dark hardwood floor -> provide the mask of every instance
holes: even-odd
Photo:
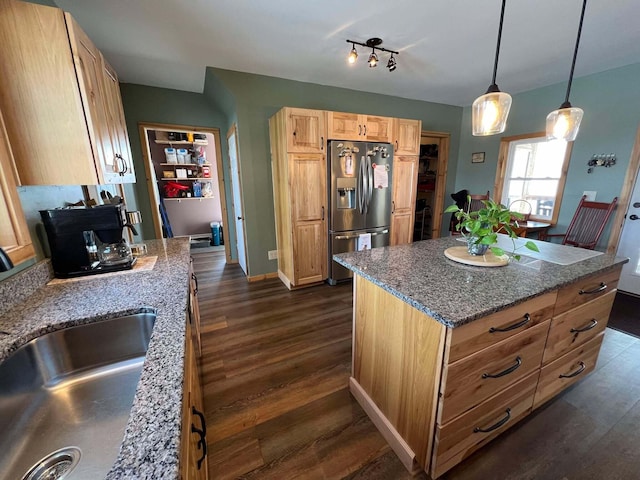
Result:
[[[640,338],[640,297],[618,291],[615,298],[608,326],[622,332],[630,334]]]
[[[194,267],[198,276],[203,348],[202,369],[211,479],[400,479],[412,478],[348,391],[351,356],[351,285],[321,286],[290,292],[276,279],[249,284],[239,266],[224,264],[224,252],[201,252],[193,248]],[[604,479],[640,480],[640,339],[608,329],[596,371],[443,476],[447,480],[504,479],[569,480]]]

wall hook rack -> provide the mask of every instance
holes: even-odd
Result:
[[[596,155],[595,153],[587,163],[589,167],[586,173],[592,173],[594,168],[599,166],[610,167],[616,164],[617,158],[615,154],[611,153],[612,154],[602,154]]]

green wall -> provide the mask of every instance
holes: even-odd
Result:
[[[200,127],[211,127],[220,128],[223,160],[227,156],[224,138],[228,121],[225,115],[211,105],[210,101],[202,94],[125,83],[120,85],[123,104],[137,179],[136,185],[127,187],[128,208],[141,210],[143,221],[141,227],[142,238],[151,239],[155,237],[152,218],[152,207],[148,192],[146,181],[146,174],[138,125],[141,122],[171,124]],[[133,192],[133,201],[130,199]]]
[[[565,231],[574,213],[583,191],[597,191],[597,201],[609,201],[620,195],[640,119],[640,64],[634,64],[604,72],[574,79],[570,99],[572,104],[584,110],[584,115],[578,136],[575,140],[557,228],[550,230],[561,233]],[[543,131],[547,114],[558,107],[563,102],[566,90],[566,82],[515,95],[506,130],[502,135],[488,137],[472,137],[470,107],[466,107],[463,112],[457,174],[455,180],[455,190],[467,189],[473,192],[493,191],[500,137]],[[610,168],[595,168],[592,174],[587,173],[587,162],[593,154],[617,154],[617,164]],[[486,151],[486,159],[484,164],[471,164],[471,153]],[[611,226],[610,222],[598,245],[599,250],[606,249]],[[500,85],[507,91],[508,85]]]
[[[268,119],[284,106],[360,113],[423,120],[422,129],[451,133],[451,144],[450,159],[457,159],[462,111],[461,107],[412,100],[401,98],[264,76],[218,69],[208,67],[205,85],[205,96],[218,97],[230,94],[235,100],[243,194],[249,275],[253,276],[276,271],[278,262],[268,259],[267,252],[276,248],[268,124]],[[455,160],[449,168],[447,191],[452,191],[455,177]]]

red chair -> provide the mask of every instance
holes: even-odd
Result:
[[[546,234],[542,236],[541,240],[548,240],[549,237],[563,237],[562,244],[575,246],[587,249],[594,249],[606,225],[609,218],[617,203],[618,198],[616,196],[611,203],[586,201],[586,196],[582,196],[573,218],[565,234]]]

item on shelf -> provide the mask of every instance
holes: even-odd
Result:
[[[197,170],[191,169],[193,168],[188,168],[187,171],[187,178],[193,178],[197,177]]]
[[[187,178],[187,170],[184,168],[178,168],[175,170],[176,176],[176,178],[180,179],[184,179]]]
[[[163,188],[164,192],[164,196],[168,198],[176,198],[186,196],[186,193],[189,189],[189,187],[176,182],[170,181],[165,184]]]
[[[193,136],[193,141],[197,143],[199,142],[203,142],[204,144],[207,140],[206,139],[206,134],[198,133],[194,133]]]
[[[206,164],[206,153],[205,148],[201,145],[194,145],[193,152],[193,163],[200,165]]]
[[[196,180],[193,184],[193,196],[197,198],[202,197],[202,184],[198,181]]]
[[[175,172],[172,170],[163,170],[162,175],[163,178],[175,178]]]
[[[171,147],[168,147],[164,149],[165,153],[166,163],[169,163],[174,164],[178,163],[176,149]]]
[[[193,142],[194,140],[194,134],[192,132],[188,132],[187,135],[187,141],[189,142]]]
[[[210,166],[202,166],[202,176],[205,178],[210,178],[211,176]]]
[[[213,191],[213,187],[211,182],[202,182],[202,197],[210,198],[214,196]]]
[[[188,150],[183,148],[180,148],[176,150],[177,158],[177,162],[181,164],[185,164],[190,163],[191,159]]]
[[[187,139],[187,135],[186,133],[176,132],[168,132],[168,140],[171,141],[186,141]]]

